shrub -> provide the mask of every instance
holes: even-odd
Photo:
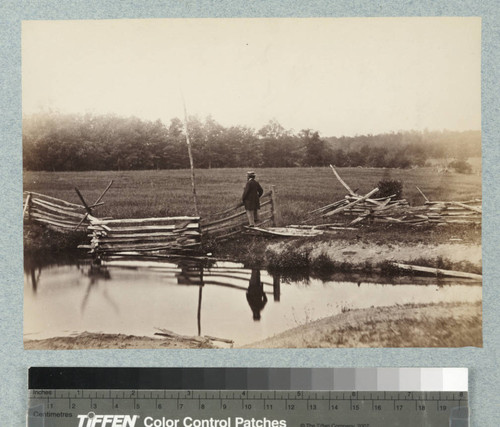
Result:
[[[393,199],[401,199],[403,192],[403,183],[398,180],[388,179],[384,179],[379,181],[377,185],[379,192],[375,195],[378,197],[388,197],[394,195]]]
[[[472,166],[465,160],[456,160],[448,164],[448,167],[453,169],[458,173],[464,174],[468,174],[472,173]]]

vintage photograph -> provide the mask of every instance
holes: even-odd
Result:
[[[24,290],[24,349],[439,347],[482,347],[481,18],[449,17],[400,18],[144,19],[102,20],[22,21],[22,95]]]

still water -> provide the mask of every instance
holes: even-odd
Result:
[[[302,324],[350,309],[386,306],[397,304],[466,301],[472,302],[481,300],[481,287],[448,282],[444,285],[430,282],[426,285],[408,283],[395,285],[354,281],[324,281],[312,278],[305,282],[285,282],[278,276],[274,276],[263,270],[250,270],[237,263],[217,263],[208,268],[186,263],[117,260],[107,262],[97,268],[87,263],[26,268],[24,284],[24,334],[26,339],[39,339],[85,332],[97,332],[152,336],[158,327],[185,335],[207,335],[235,340],[236,345],[249,344]]]

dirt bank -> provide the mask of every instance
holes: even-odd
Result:
[[[248,346],[250,348],[292,348],[369,347],[456,347],[473,346],[482,347],[482,304],[478,303],[449,303],[394,306],[355,310],[305,324]]]
[[[382,268],[392,262],[398,262],[438,268],[462,271],[481,274],[482,268],[482,253],[480,244],[443,243],[439,244],[413,243],[405,242],[383,243],[371,241],[337,239],[323,240],[318,241],[301,239],[272,243],[267,246],[265,254],[266,260],[266,266],[279,271],[300,268],[306,268],[311,270],[352,271],[360,270],[369,271],[373,268]]]
[[[430,245],[421,243],[417,244],[396,243],[376,245],[372,243],[340,242],[334,240],[329,242],[324,242],[311,248],[311,255],[315,257],[322,253],[326,253],[331,257],[335,259],[342,259],[349,262],[356,263],[370,262],[374,264],[386,261],[396,261],[409,262],[421,258],[445,258],[455,262],[468,261],[475,265],[480,265],[482,260],[481,245],[450,244]]]
[[[66,337],[60,337],[38,340],[24,340],[24,348],[27,350],[66,350],[89,349],[173,349],[214,348],[212,344],[204,339],[198,342],[191,340],[184,340],[177,338],[156,338],[119,334],[108,334],[84,332],[80,334]]]
[[[481,302],[475,303],[457,303],[409,305],[353,310],[302,325],[256,343],[243,347],[248,348],[320,348],[343,347],[447,347],[482,346],[482,309]],[[163,339],[117,334],[103,334],[86,332],[75,336],[61,337],[39,340],[25,340],[25,350],[50,350],[89,349],[158,349],[215,348],[210,342],[202,340],[198,342],[178,339]]]

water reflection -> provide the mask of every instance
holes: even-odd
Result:
[[[263,284],[261,281],[260,270],[254,269],[252,271],[248,289],[246,293],[246,297],[253,314],[253,320],[258,322],[261,318],[261,312],[264,308],[267,302],[267,297],[264,291]]]
[[[111,280],[111,275],[107,267],[101,265],[101,263],[96,264],[92,263],[88,269],[89,270],[80,269],[83,275],[86,275],[89,279],[88,285],[81,304],[80,308],[81,312],[84,312],[91,294],[92,290],[96,288],[99,284],[99,281],[106,281]],[[102,294],[104,299],[108,302],[110,307],[117,313],[120,311],[118,305],[109,295],[106,288],[104,286]]]
[[[240,281],[245,280],[241,273],[243,269],[235,270],[219,268],[213,269],[191,263],[187,265],[180,263],[181,271],[176,274],[178,285],[195,285],[199,287],[197,316],[198,326],[198,335],[201,335],[201,315],[203,288],[206,284],[213,285],[235,289],[246,290],[246,298],[252,312],[253,320],[258,321],[261,319],[261,314],[268,300],[266,294],[269,293],[264,290],[264,283],[261,279],[261,270],[252,268],[247,288],[238,284]],[[272,284],[273,290],[272,294],[275,302],[280,302],[280,279],[278,275],[274,275]],[[227,283],[228,278],[232,283]],[[265,284],[271,285],[269,282]]]
[[[227,262],[221,263],[209,263],[188,259],[172,261],[117,258],[97,265],[84,261],[44,265],[32,262],[25,263],[25,335],[42,338],[86,331],[153,336],[156,327],[166,328],[183,335],[208,335],[234,339],[237,344],[251,343],[307,322],[340,313],[345,309],[365,308],[398,304],[481,300],[481,286],[461,286],[451,281],[446,285],[427,279],[426,286],[415,285],[415,278],[407,279],[404,285],[394,286],[378,282],[372,277],[342,277],[337,280],[324,281],[312,278],[305,281],[284,283],[280,275],[257,269],[246,269],[240,264]]]
[[[36,293],[37,291],[38,286],[38,282],[40,278],[41,272],[42,270],[40,266],[38,269],[32,268],[30,270],[30,275],[32,286],[33,292]]]

